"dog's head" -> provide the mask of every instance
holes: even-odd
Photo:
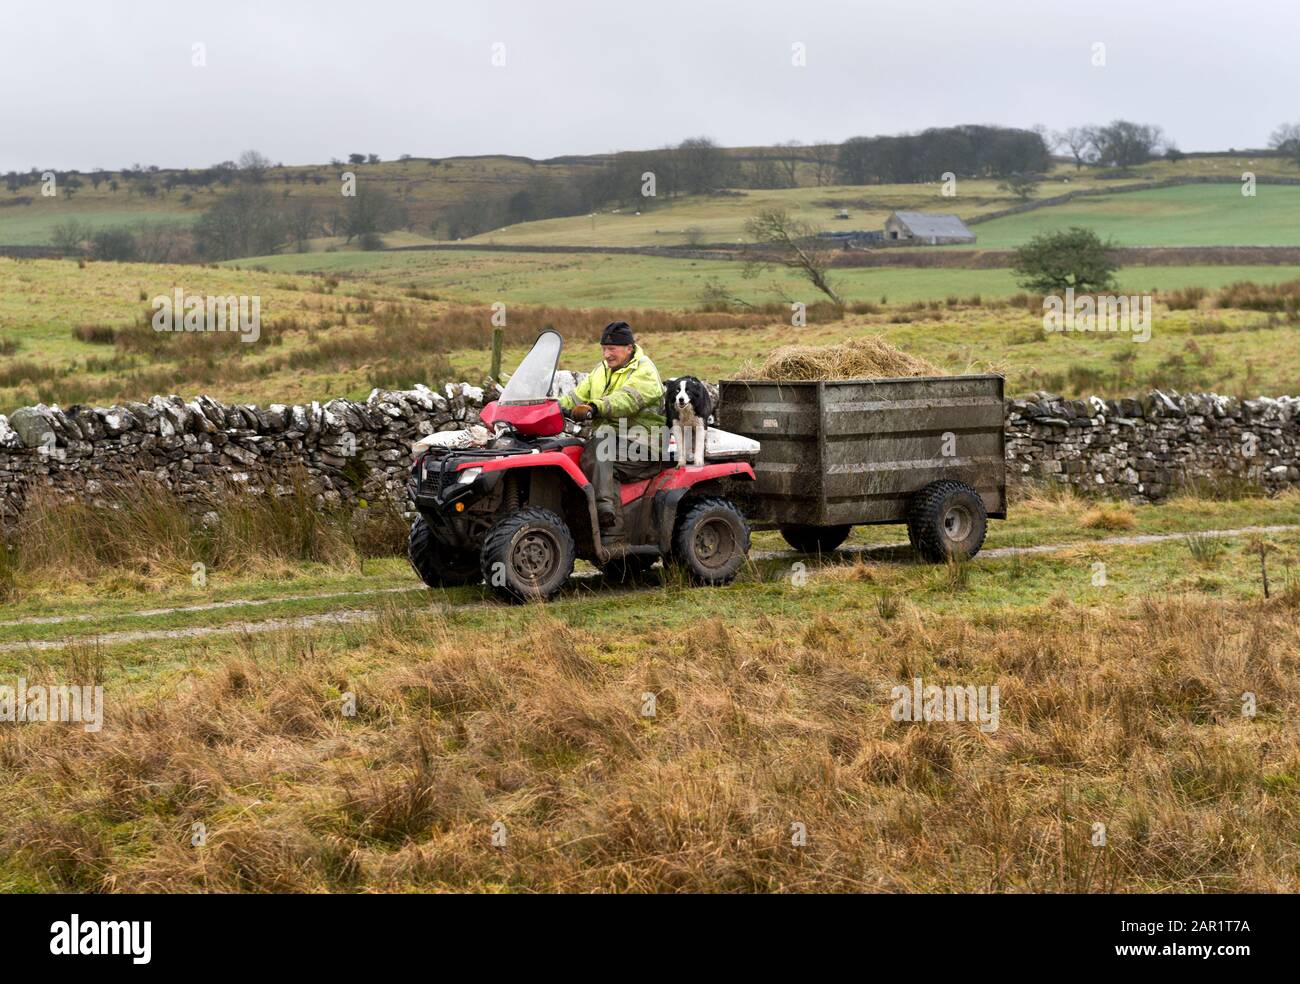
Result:
[[[692,380],[688,377],[682,377],[672,381],[674,386],[671,392],[671,398],[675,406],[680,410],[685,409],[692,405],[692,396],[689,385]]]
[[[665,408],[669,411],[682,411],[692,407],[698,416],[707,417],[711,411],[711,398],[705,385],[696,377],[682,376],[668,381],[665,388]]]

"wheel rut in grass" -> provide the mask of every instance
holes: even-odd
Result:
[[[302,616],[240,621],[213,626],[193,626],[170,629],[126,630],[53,639],[16,640],[0,644],[0,652],[57,650],[80,644],[116,645],[158,640],[193,639],[241,633],[251,634],[371,621],[379,614],[373,609],[349,607]],[[1061,543],[993,548],[981,551],[979,557],[995,558],[1018,555],[1040,555],[1093,546],[1142,546],[1181,539],[1191,535],[1219,538],[1297,531],[1300,525],[1288,524],[1154,534],[1135,534]],[[177,613],[202,612],[337,598],[360,599],[430,590],[421,585],[415,586],[247,600],[236,599],[196,605],[149,609],[113,614],[112,619],[152,617]],[[892,557],[909,548],[906,542],[877,545],[849,545],[829,554]],[[36,617],[0,623],[0,627],[26,625],[76,624],[95,621],[92,613],[63,616]],[[750,558],[761,561],[790,559],[811,556],[792,551],[753,551]],[[500,604],[491,598],[480,601],[447,605],[447,610],[465,610]],[[597,571],[574,574],[575,579],[584,580],[601,577]],[[628,589],[620,589],[615,593],[626,593]]]

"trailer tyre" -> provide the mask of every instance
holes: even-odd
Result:
[[[547,600],[559,592],[572,572],[575,559],[575,545],[571,534],[563,520],[549,509],[525,508],[509,514],[494,525],[486,536],[480,556],[482,577],[497,595],[509,601]]]
[[[986,535],[987,514],[981,495],[967,483],[946,480],[931,483],[915,494],[910,501],[907,522],[909,540],[916,551],[926,560],[940,564],[954,557],[972,558],[979,551]]]
[[[672,559],[697,585],[723,585],[732,581],[746,560],[750,544],[750,530],[741,512],[728,500],[717,497],[702,497],[684,504],[674,531]]]
[[[426,585],[436,588],[470,585],[480,582],[481,576],[478,557],[473,553],[458,554],[435,536],[423,517],[415,519],[408,537],[408,557],[415,571]]]
[[[846,540],[853,527],[849,525],[823,526],[800,524],[781,524],[779,528],[781,535],[794,550],[808,554],[826,553],[836,549]]]

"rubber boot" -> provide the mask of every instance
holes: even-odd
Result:
[[[601,530],[601,540],[603,544],[623,540],[625,535],[622,511],[621,507],[617,506],[612,509],[598,507],[598,518]]]

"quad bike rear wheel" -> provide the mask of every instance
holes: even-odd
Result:
[[[853,528],[849,525],[822,526],[801,524],[782,524],[779,528],[781,535],[791,547],[797,551],[808,554],[815,554],[833,551],[845,541]]]
[[[746,560],[750,544],[750,530],[741,512],[728,500],[717,497],[702,497],[685,504],[677,522],[673,538],[672,560],[698,585],[723,585],[732,581]]]
[[[486,536],[480,556],[480,567],[483,578],[497,595],[509,601],[547,600],[559,592],[572,572],[575,559],[575,543],[563,519],[549,510],[538,508],[524,508],[509,514],[497,522]]]
[[[423,517],[416,519],[411,528],[408,539],[408,557],[414,569],[427,586],[438,588],[477,584],[481,579],[478,557],[473,552],[456,553],[436,537]]]
[[[916,551],[925,559],[937,563],[945,562],[950,558],[972,558],[978,552],[984,541],[987,525],[987,512],[979,492],[966,483],[945,480],[931,483],[915,494],[910,502],[907,520],[909,540]]]

